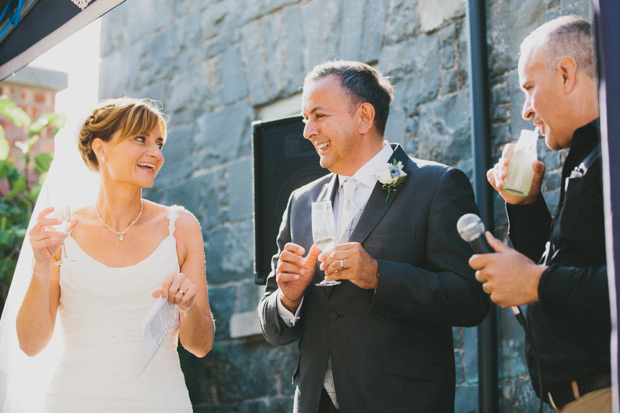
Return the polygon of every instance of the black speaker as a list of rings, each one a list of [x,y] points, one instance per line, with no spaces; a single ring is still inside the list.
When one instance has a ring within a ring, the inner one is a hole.
[[[276,240],[283,214],[292,191],[328,173],[327,169],[322,168],[319,163],[319,158],[311,142],[303,137],[304,124],[301,115],[267,122],[253,122],[252,127],[253,163],[254,237],[255,252],[254,261],[255,284],[264,284],[271,269],[271,257],[278,252]]]

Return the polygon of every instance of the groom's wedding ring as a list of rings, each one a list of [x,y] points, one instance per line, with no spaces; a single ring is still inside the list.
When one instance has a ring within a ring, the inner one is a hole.
[[[179,293],[183,295],[185,295],[185,291],[184,291],[181,289],[179,289],[178,292]]]
[[[341,270],[345,269],[344,268],[343,259],[341,259],[340,262]]]

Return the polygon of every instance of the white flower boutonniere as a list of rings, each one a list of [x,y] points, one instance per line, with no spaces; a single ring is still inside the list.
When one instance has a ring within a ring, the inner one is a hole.
[[[388,163],[383,166],[379,169],[375,175],[376,179],[382,184],[382,188],[388,190],[387,196],[385,202],[387,203],[392,190],[396,191],[396,187],[402,183],[406,179],[407,175],[403,170],[403,165],[401,161],[394,159],[392,163]]]

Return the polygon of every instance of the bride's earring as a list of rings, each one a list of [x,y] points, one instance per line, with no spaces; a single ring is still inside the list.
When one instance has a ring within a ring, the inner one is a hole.
[[[105,158],[103,155],[101,158],[101,162],[105,164]]]

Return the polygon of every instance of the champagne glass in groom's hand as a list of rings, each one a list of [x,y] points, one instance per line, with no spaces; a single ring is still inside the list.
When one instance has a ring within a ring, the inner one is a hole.
[[[314,202],[312,204],[312,213],[311,217],[312,223],[312,232],[315,245],[323,252],[327,251],[334,248],[336,231],[334,216],[332,208],[331,201]],[[327,281],[323,280],[315,285],[320,286],[332,286],[340,284],[342,283],[336,280],[332,281]]]

